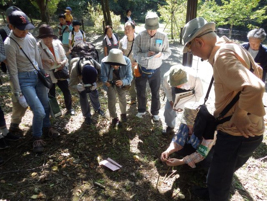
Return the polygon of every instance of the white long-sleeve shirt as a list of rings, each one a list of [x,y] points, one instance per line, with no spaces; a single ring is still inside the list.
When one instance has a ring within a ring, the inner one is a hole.
[[[186,84],[187,88],[186,89],[194,90],[194,94],[191,95],[180,100],[177,106],[175,106],[182,109],[184,108],[184,104],[189,101],[194,102],[194,101],[196,102],[200,100],[200,99],[203,95],[203,87],[201,79],[188,70],[190,70],[189,67],[179,67],[183,70],[187,72],[188,81]],[[168,101],[172,101],[174,102],[172,94],[172,88],[169,82],[169,78],[170,78],[169,74],[171,70],[170,70],[166,72],[163,77],[163,89],[165,93],[168,100]]]

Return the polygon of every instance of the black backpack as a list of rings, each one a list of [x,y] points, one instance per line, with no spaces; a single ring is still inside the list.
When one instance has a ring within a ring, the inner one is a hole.
[[[72,48],[71,55],[74,59],[74,57],[91,58],[92,58],[98,62],[99,62],[99,57],[98,52],[93,44],[88,42],[84,42],[86,43],[78,44]]]
[[[2,38],[3,42],[4,42],[7,37],[7,34],[4,29],[0,29],[0,34]],[[7,68],[4,62],[1,62],[1,69],[5,74],[7,72]]]

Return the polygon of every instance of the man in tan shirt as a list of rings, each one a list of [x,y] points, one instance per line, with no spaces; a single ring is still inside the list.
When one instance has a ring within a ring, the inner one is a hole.
[[[262,101],[264,90],[264,84],[259,77],[261,76],[262,70],[254,61],[250,54],[242,47],[234,43],[225,36],[220,38],[214,33],[215,27],[215,23],[208,23],[205,19],[200,17],[189,21],[185,26],[182,33],[184,44],[184,53],[191,51],[192,55],[199,56],[202,60],[207,60],[213,66],[213,70],[215,95],[215,118],[222,111],[238,92],[242,91],[238,101],[224,117],[232,115],[231,120],[217,126],[217,138],[214,155],[211,164],[207,180],[208,187],[207,192],[211,201],[224,201],[228,200],[230,188],[234,172],[242,166],[249,158],[260,144],[263,138],[264,128],[263,116],[265,115],[264,107]]]

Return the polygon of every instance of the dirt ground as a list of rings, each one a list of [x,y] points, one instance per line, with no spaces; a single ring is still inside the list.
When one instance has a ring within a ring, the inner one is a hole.
[[[205,179],[207,171],[207,167],[203,165],[193,169],[186,165],[173,168],[169,168],[159,160],[160,153],[165,150],[171,140],[172,136],[163,136],[161,132],[163,125],[163,119],[156,124],[151,120],[151,116],[147,113],[143,119],[139,119],[135,116],[137,112],[136,105],[127,107],[128,121],[120,128],[110,128],[111,120],[108,113],[106,93],[99,87],[101,107],[106,113],[106,117],[102,117],[92,112],[95,124],[89,127],[83,124],[83,118],[79,104],[79,99],[77,94],[72,95],[76,116],[69,116],[65,115],[64,101],[62,93],[57,89],[58,101],[62,107],[62,116],[51,120],[54,127],[62,134],[57,140],[47,139],[45,151],[42,155],[37,155],[32,152],[31,131],[32,113],[28,109],[20,126],[23,131],[23,139],[18,142],[12,143],[10,149],[0,150],[0,155],[5,159],[5,163],[0,167],[0,199],[5,200],[60,200],[64,201],[71,200],[76,201],[80,200],[93,201],[126,201],[130,200],[149,201],[189,200],[197,201],[201,200],[192,194],[192,188],[198,186],[205,186]],[[249,200],[267,200],[267,194],[266,190],[267,184],[267,162],[266,158],[267,148],[267,139],[265,134],[264,141],[255,152],[252,157],[235,175],[231,190],[231,201]],[[0,86],[1,106],[5,113],[6,122],[9,126],[12,106],[10,96],[10,89],[7,76],[2,74],[4,84]],[[173,56],[166,61],[162,70],[162,74],[168,70],[170,66],[181,61],[181,47],[176,43],[171,43]],[[99,161],[109,157],[122,165],[121,169],[113,172],[105,167],[99,165]],[[100,44],[102,39],[98,36],[91,37],[95,44]],[[163,109],[165,101],[161,91],[161,104]],[[203,78],[208,72],[202,72]],[[206,76],[207,83],[211,77]],[[148,103],[148,112],[150,107]]]

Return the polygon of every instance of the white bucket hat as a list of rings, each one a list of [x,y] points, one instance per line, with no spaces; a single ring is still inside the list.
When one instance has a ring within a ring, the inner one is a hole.
[[[123,56],[123,54],[121,50],[116,48],[114,48],[110,50],[108,56],[107,56],[104,58],[103,58],[102,62],[112,65],[115,65],[126,66],[127,64]]]
[[[195,18],[188,22],[184,27],[182,32],[182,36],[184,44],[184,48],[183,51],[184,53],[188,52],[189,49],[186,46],[189,42],[193,40],[194,38],[199,37],[208,33],[215,31],[215,23],[213,22],[208,23],[204,18],[200,17],[196,18]]]

